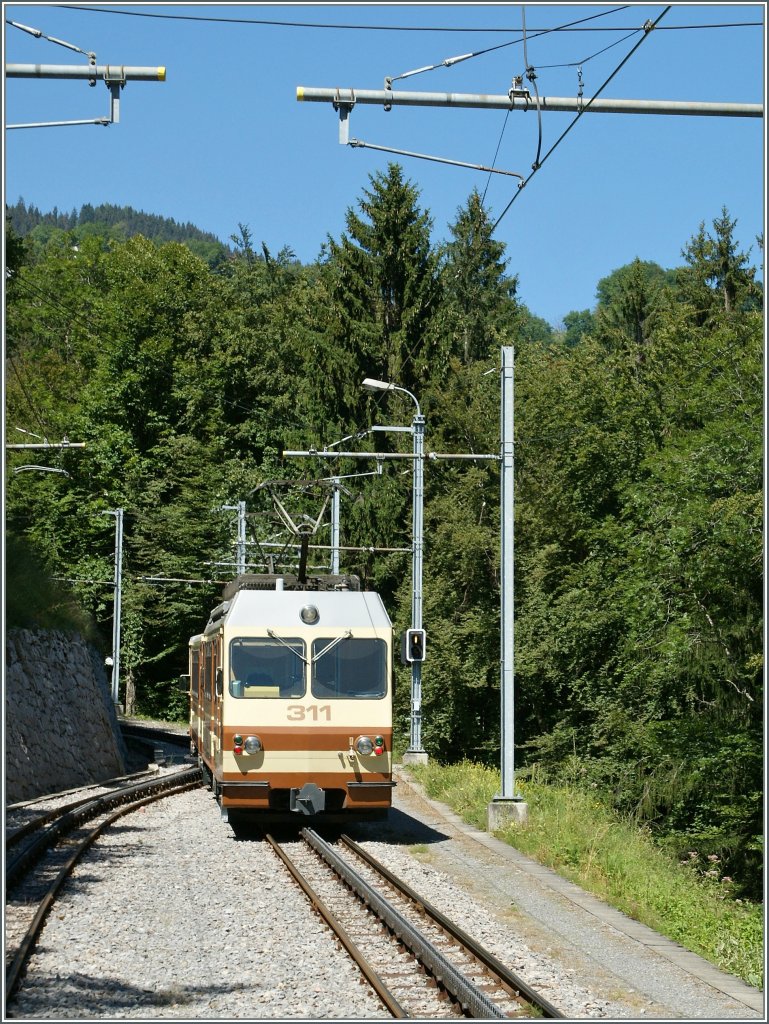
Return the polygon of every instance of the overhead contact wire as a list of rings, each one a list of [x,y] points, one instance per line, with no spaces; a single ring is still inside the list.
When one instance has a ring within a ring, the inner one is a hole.
[[[403,73],[389,78],[390,83],[400,80],[425,72],[452,66],[457,63],[521,43],[520,38],[477,51],[444,59],[440,62]],[[626,9],[626,7],[619,7],[549,29],[537,29],[532,39],[555,32],[570,30],[574,27],[595,19]],[[514,31],[512,30],[500,29],[496,31]]]
[[[582,116],[616,75],[648,37],[657,24],[669,11],[672,5],[668,5],[653,23],[647,23],[643,36],[628,53],[576,116],[547,152],[538,166],[534,169],[529,177],[520,183],[517,191],[497,219],[492,227],[492,234],[515,201],[522,190],[563,140]]]
[[[542,136],[541,103],[536,82],[536,73],[534,67],[529,64],[527,52],[526,26],[525,17],[525,5],[522,5],[522,27],[525,71],[527,79],[534,87],[537,106],[538,136],[537,153],[532,167],[535,171],[540,165],[539,157],[541,152]]]
[[[501,28],[428,26],[378,25],[320,23],[260,19],[215,17],[211,16],[162,14],[139,11],[117,10],[106,8],[61,5],[62,9],[69,9],[83,12],[113,14],[167,20],[179,20],[231,24],[248,24],[295,28],[377,31],[418,32],[487,33],[511,32],[518,30]],[[572,28],[590,20],[629,9],[630,5],[623,6],[585,18],[577,20],[559,28],[537,30],[545,33],[560,30],[580,31],[584,29]],[[623,28],[606,28],[605,31],[627,31]]]

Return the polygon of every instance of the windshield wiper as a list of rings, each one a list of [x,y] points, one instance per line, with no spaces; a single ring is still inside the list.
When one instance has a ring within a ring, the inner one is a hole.
[[[313,656],[312,663],[314,664],[336,645],[345,640],[352,637],[352,633],[349,629],[344,635],[337,637],[332,640],[317,654]]]
[[[268,628],[266,631],[268,635],[288,649],[298,657],[306,664],[309,664],[308,659],[294,647],[283,639],[275,634],[274,631]]]

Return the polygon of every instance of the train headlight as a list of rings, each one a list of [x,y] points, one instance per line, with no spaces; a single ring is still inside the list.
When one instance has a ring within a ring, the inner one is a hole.
[[[248,736],[245,741],[244,747],[247,754],[256,754],[262,750],[262,743],[258,736]]]
[[[317,607],[313,605],[305,605],[300,612],[300,618],[305,624],[312,625],[316,624],[319,620],[319,611]]]
[[[371,755],[374,751],[374,743],[370,737],[366,736],[359,736],[355,743],[355,748],[358,753],[364,756]]]

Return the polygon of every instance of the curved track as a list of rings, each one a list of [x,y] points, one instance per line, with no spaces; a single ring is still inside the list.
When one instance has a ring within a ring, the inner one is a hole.
[[[7,894],[6,921],[6,999],[14,991],[46,918],[62,887],[80,858],[103,831],[119,818],[151,802],[200,785],[200,771],[196,768],[189,768],[155,779],[117,788],[99,796],[79,801],[42,816],[17,833],[11,845],[20,845],[21,837],[30,840],[10,859],[6,858],[6,886]],[[15,933],[15,939],[8,940],[8,932]]]

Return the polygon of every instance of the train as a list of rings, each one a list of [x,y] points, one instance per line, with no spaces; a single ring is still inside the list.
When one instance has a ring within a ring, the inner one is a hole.
[[[378,593],[361,589],[359,577],[348,575],[304,576],[245,573],[228,582],[203,631],[189,639],[189,744],[219,805],[224,821],[248,820],[314,822],[386,819],[392,804],[392,762],[393,626]]]

